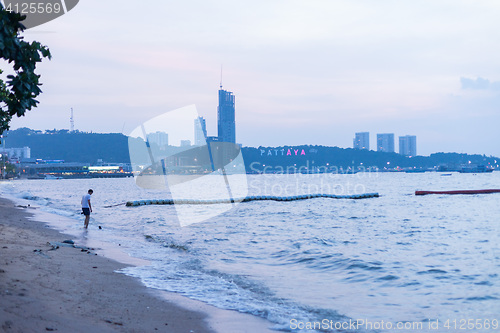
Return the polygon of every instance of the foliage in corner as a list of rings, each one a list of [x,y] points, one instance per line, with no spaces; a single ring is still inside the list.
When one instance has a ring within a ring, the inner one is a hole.
[[[7,75],[5,83],[1,76],[0,77],[0,134],[9,129],[9,123],[14,115],[20,117],[24,115],[26,111],[30,110],[39,103],[35,98],[42,92],[40,88],[41,84],[39,80],[41,75],[35,74],[36,64],[42,61],[43,58],[51,59],[50,49],[36,41],[31,42],[25,42],[20,34],[26,29],[21,22],[26,16],[13,12],[8,12],[0,3],[0,59],[5,61],[11,64],[13,75]],[[3,72],[0,67],[0,76]]]

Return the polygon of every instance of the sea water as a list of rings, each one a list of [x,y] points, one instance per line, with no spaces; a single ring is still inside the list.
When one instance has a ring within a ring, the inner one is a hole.
[[[411,325],[419,322],[418,331],[447,332],[460,331],[460,320],[471,320],[492,325],[500,319],[500,194],[414,196],[415,190],[444,190],[500,188],[500,171],[488,174],[454,174],[445,177],[438,173],[361,173],[350,175],[317,174],[301,175],[248,175],[248,183],[250,195],[291,195],[317,193],[352,194],[377,191],[381,197],[361,200],[321,198],[297,201],[256,201],[238,204],[228,211],[205,222],[181,227],[172,205],[156,205],[136,207],[110,206],[132,200],[168,198],[169,192],[140,189],[132,179],[25,180],[2,183],[0,191],[28,200],[50,212],[67,216],[75,220],[68,228],[78,231],[83,227],[83,218],[80,214],[80,199],[90,187],[95,191],[92,197],[93,212],[90,225],[92,237],[119,245],[130,255],[150,261],[150,265],[124,268],[121,272],[139,278],[149,287],[178,293],[224,309],[232,309],[268,319],[275,329],[298,332],[334,331],[343,323],[362,321],[368,324],[354,329],[345,323],[343,331],[395,331],[396,323]],[[313,322],[324,324],[309,329]]]

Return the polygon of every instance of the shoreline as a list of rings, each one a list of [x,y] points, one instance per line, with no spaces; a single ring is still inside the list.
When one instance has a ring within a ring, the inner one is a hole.
[[[61,243],[75,237],[58,231],[50,224],[51,219],[64,218],[48,213],[35,211],[34,207],[18,207],[11,199],[0,198],[0,330],[7,332],[45,331],[98,332],[208,332],[272,332],[269,328],[273,324],[261,318],[233,311],[219,309],[174,293],[148,288],[137,279],[115,271],[128,266],[148,263],[140,259],[129,257],[124,253],[111,248],[99,249],[88,244],[79,244],[77,239],[73,245]]]

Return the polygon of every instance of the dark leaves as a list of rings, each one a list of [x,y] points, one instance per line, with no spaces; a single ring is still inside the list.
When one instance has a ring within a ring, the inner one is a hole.
[[[7,12],[0,3],[0,57],[12,65],[15,74],[7,76],[7,83],[0,79],[0,135],[9,128],[9,123],[14,115],[19,117],[24,115],[26,111],[30,110],[39,103],[35,98],[41,93],[39,75],[35,74],[36,64],[40,62],[45,58],[51,59],[51,54],[47,47],[36,41],[30,43],[23,40],[23,36],[18,35],[26,29],[21,22],[26,17],[14,12]]]

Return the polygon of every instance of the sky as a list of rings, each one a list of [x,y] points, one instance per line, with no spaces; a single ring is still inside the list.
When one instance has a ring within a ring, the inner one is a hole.
[[[69,128],[70,110],[74,110],[75,128],[82,131],[131,133],[140,124],[169,111],[194,104],[199,114],[207,119],[208,135],[216,135],[217,94],[221,78],[224,89],[234,92],[236,99],[236,140],[246,146],[270,146],[306,144],[351,147],[355,132],[370,132],[370,148],[376,150],[376,133],[394,133],[396,137],[406,135],[417,135],[417,154],[424,155],[439,152],[475,153],[500,156],[500,5],[499,1],[457,0],[408,1],[326,0],[209,1],[203,0],[172,1],[84,0],[64,16],[25,32],[26,40],[37,40],[49,46],[54,58],[39,65],[43,94],[38,98],[40,105],[24,117],[11,121],[12,128],[27,127],[38,129]]]

